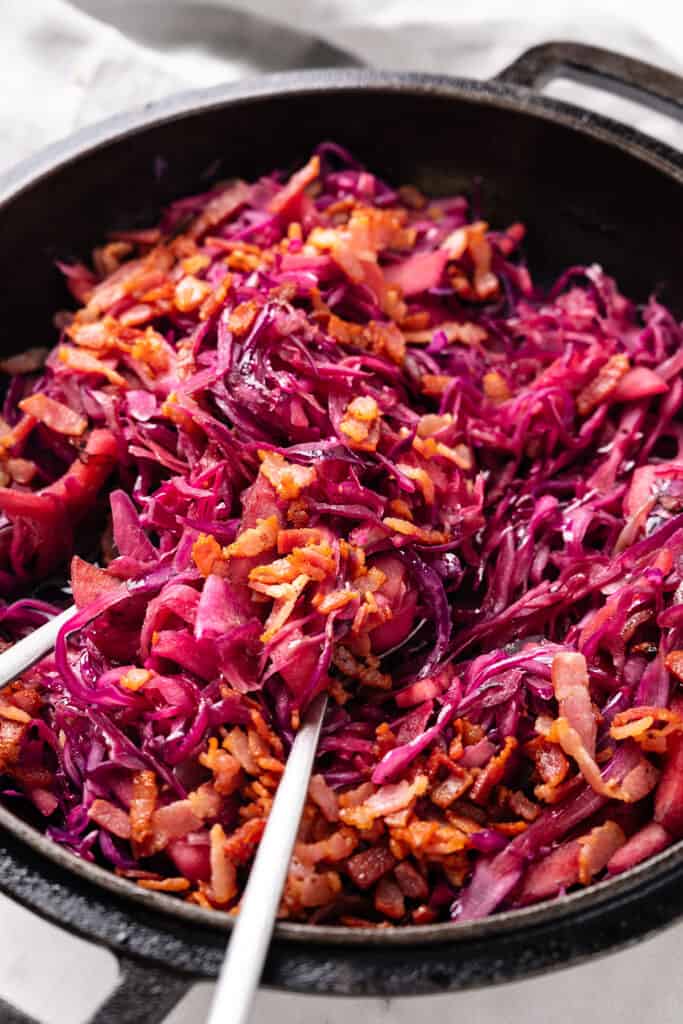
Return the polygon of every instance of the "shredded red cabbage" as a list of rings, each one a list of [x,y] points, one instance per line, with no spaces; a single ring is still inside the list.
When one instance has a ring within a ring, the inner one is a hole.
[[[8,643],[42,623],[58,606],[37,597],[72,556],[70,585],[79,614],[61,633],[53,656],[0,694],[0,787],[5,801],[79,856],[101,862],[139,886],[172,893],[201,906],[230,910],[237,904],[302,712],[321,689],[332,696],[281,912],[285,918],[359,926],[474,918],[543,899],[632,867],[683,836],[683,329],[655,298],[638,307],[596,266],[571,267],[548,292],[535,285],[523,255],[524,226],[489,229],[462,196],[428,199],[412,186],[392,189],[333,143],[324,143],[296,173],[225,183],[171,205],[156,228],[114,234],[86,264],[60,265],[79,309],[56,316],[61,338],[54,349],[33,349],[0,363],[6,382],[0,450],[0,630]]]

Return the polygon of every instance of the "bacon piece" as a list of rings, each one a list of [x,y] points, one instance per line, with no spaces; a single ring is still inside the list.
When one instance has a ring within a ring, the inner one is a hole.
[[[561,746],[556,743],[552,743],[543,736],[539,736],[535,739],[531,739],[524,747],[524,753],[530,755],[536,765],[536,769],[544,782],[552,786],[556,786],[563,782],[569,769],[569,763],[562,752]]]
[[[297,858],[293,856],[287,878],[283,900],[284,915],[291,911],[297,911],[303,908],[312,908],[327,905],[334,902],[341,891],[342,887],[341,879],[336,871],[317,872],[310,866],[302,864]]]
[[[152,835],[150,845],[150,853],[155,853],[165,848],[172,840],[182,838],[189,833],[197,831],[202,826],[202,819],[195,813],[192,803],[189,799],[176,801],[155,810],[152,816]]]
[[[612,857],[626,843],[626,838],[622,829],[615,822],[610,820],[592,830],[585,836],[578,840],[580,847],[578,862],[579,871],[578,880],[585,885],[589,884],[594,876],[605,867]]]
[[[610,858],[607,864],[608,874],[618,874],[653,856],[671,844],[672,836],[656,821],[646,825],[627,840]]]
[[[24,713],[25,717],[20,721],[15,718],[10,718],[7,713],[10,709],[5,707],[1,707],[0,724],[0,773],[12,768],[18,762],[22,742],[30,717]],[[17,711],[20,709],[12,709]]]
[[[629,373],[630,365],[628,356],[623,353],[617,353],[609,358],[605,364],[599,369],[597,375],[581,390],[576,399],[576,404],[579,415],[584,416],[588,415],[608,398],[615,395],[619,382]]]
[[[125,378],[110,365],[88,352],[81,349],[76,349],[71,346],[62,344],[58,350],[58,359],[70,369],[77,373],[90,374],[103,376],[113,385],[120,388],[127,388],[128,384]]]
[[[295,850],[296,855],[303,864],[314,865],[321,861],[326,861],[334,863],[347,859],[353,852],[359,841],[355,832],[350,829],[342,828],[329,836],[314,843],[307,843],[297,842]]]
[[[216,824],[211,828],[210,838],[211,897],[217,904],[225,904],[237,895],[236,870],[235,866],[225,853],[226,837],[221,824]]]
[[[41,393],[35,393],[23,399],[18,404],[20,409],[54,431],[67,436],[79,437],[87,430],[88,420],[65,405]]]
[[[339,806],[336,794],[327,784],[322,774],[315,774],[311,778],[309,786],[309,795],[312,801],[319,807],[327,821],[334,822],[339,820]]]
[[[269,210],[286,220],[292,220],[298,216],[303,192],[320,174],[320,159],[318,155],[314,155],[306,164],[292,175],[289,180],[277,193],[269,203]]]
[[[258,518],[255,526],[248,528],[241,533],[234,542],[225,549],[225,554],[230,557],[253,557],[259,555],[276,547],[279,525],[278,519],[274,514],[266,518]]]
[[[374,885],[381,877],[389,872],[394,866],[397,861],[386,846],[373,846],[349,858],[347,865],[348,872],[353,882],[361,889],[367,889]]]
[[[442,809],[449,807],[453,802],[461,797],[468,789],[474,780],[472,773],[456,765],[449,773],[445,779],[435,785],[432,789],[430,795],[432,802]]]
[[[351,400],[347,406],[339,426],[340,431],[344,435],[349,446],[355,450],[368,451],[375,451],[380,437],[380,413],[376,400],[369,396],[359,396]]]
[[[228,858],[237,865],[246,864],[253,856],[266,826],[266,818],[250,818],[225,839],[225,851]]]
[[[177,309],[184,313],[190,313],[197,309],[212,292],[211,284],[198,278],[192,274],[187,274],[176,284],[174,292],[174,302]]]
[[[227,564],[227,559],[221,546],[212,535],[200,533],[192,548],[192,558],[200,573],[206,578],[213,574],[220,575],[225,575]]]
[[[131,823],[130,816],[122,809],[104,799],[96,799],[88,810],[88,816],[104,829],[120,838],[125,839],[131,838]]]
[[[142,878],[137,880],[137,885],[142,888],[154,891],[170,893],[177,893],[186,891],[190,888],[191,884],[187,878],[183,877],[172,877],[163,879],[146,879]]]
[[[209,782],[204,782],[195,790],[188,794],[188,799],[191,805],[193,812],[199,819],[203,820],[215,818],[220,814],[222,807],[222,800],[213,783]]]
[[[559,714],[565,718],[577,733],[589,755],[594,757],[597,731],[597,726],[589,691],[589,679],[586,661],[584,655],[574,652],[561,652],[553,658],[551,670],[554,693],[559,705]]]
[[[345,807],[340,810],[340,817],[343,822],[362,830],[370,828],[376,818],[394,814],[412,805],[417,797],[422,795],[427,791],[428,779],[423,775],[418,775],[412,783],[404,779],[396,783],[383,786],[374,793],[363,803],[354,807]]]
[[[133,791],[130,806],[130,815],[131,837],[133,841],[140,844],[146,841],[152,833],[152,816],[156,806],[158,791],[155,773],[149,770],[142,770],[135,773],[133,777]]]
[[[258,765],[255,758],[250,750],[248,740],[243,730],[236,726],[230,732],[225,739],[223,744],[226,750],[230,752],[242,768],[250,775],[258,775],[259,771]]]
[[[426,880],[420,872],[415,868],[411,862],[407,860],[403,860],[396,865],[394,872],[397,882],[403,894],[410,899],[425,901],[429,894],[429,887]]]
[[[275,489],[279,497],[288,501],[298,498],[302,490],[310,486],[316,480],[316,472],[314,468],[287,462],[281,454],[271,451],[259,451],[259,457],[261,461],[260,471],[269,481]]]
[[[518,746],[518,740],[514,737],[510,736],[505,739],[504,748],[497,754],[492,757],[486,766],[475,779],[470,791],[470,798],[477,803],[482,804],[486,803],[494,786],[498,785],[503,779],[511,756]]]
[[[410,297],[437,286],[442,278],[443,272],[450,257],[446,250],[436,250],[412,255],[402,262],[386,267],[384,271],[385,280],[389,285],[399,287],[403,296]]]
[[[377,884],[374,896],[374,906],[378,913],[397,921],[405,916],[405,903],[403,893],[396,881],[386,874]]]
[[[216,793],[224,797],[230,795],[238,789],[243,779],[241,762],[226,750],[218,747],[218,741],[212,737],[209,742],[209,748],[207,752],[199,755],[199,762],[210,770],[214,776],[214,786]]]

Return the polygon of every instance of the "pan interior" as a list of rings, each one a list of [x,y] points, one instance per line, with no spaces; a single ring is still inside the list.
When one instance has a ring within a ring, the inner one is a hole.
[[[254,177],[277,165],[288,169],[301,162],[318,142],[330,138],[351,149],[366,165],[395,185],[410,183],[435,196],[465,192],[475,196],[481,214],[493,224],[527,223],[529,261],[549,281],[572,263],[598,262],[617,279],[625,292],[645,301],[652,289],[679,314],[683,313],[683,264],[680,259],[680,190],[675,173],[666,174],[653,143],[650,161],[641,159],[642,140],[629,152],[629,132],[553,101],[535,100],[521,89],[413,76],[385,76],[358,72],[353,76],[289,76],[290,89],[244,91],[222,103],[214,92],[210,101],[180,104],[180,113],[156,118],[152,108],[147,125],[97,141],[77,157],[61,163],[57,152],[54,169],[28,183],[0,209],[5,243],[0,254],[0,278],[5,283],[0,348],[3,354],[56,340],[51,316],[69,302],[53,260],[81,258],[111,230],[150,225],[170,200],[208,187],[214,181],[235,176]],[[599,903],[631,888],[650,875],[681,865],[683,850],[680,844],[616,879],[527,910],[499,913],[477,924],[446,924],[382,932],[336,927],[280,924],[277,934],[286,939],[351,944],[433,941],[486,934],[561,915],[588,903]],[[150,908],[214,928],[229,928],[229,919],[156,893],[149,893],[64,851],[1,806],[0,824],[61,867]]]

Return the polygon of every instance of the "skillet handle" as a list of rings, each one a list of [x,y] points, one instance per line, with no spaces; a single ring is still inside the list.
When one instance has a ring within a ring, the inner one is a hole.
[[[146,965],[130,957],[117,954],[120,975],[117,986],[106,1000],[88,1020],[88,1024],[160,1024],[182,999],[196,979],[178,972],[168,971],[155,965]],[[0,998],[0,1023],[5,1024],[38,1024],[37,1020],[13,1007]]]
[[[496,76],[497,80],[538,90],[549,81],[560,76],[600,87],[610,92],[635,100],[648,107],[683,121],[683,77],[643,61],[598,47],[566,41],[554,41],[531,48]]]
[[[117,953],[120,976],[117,986],[105,1002],[95,1012],[87,1024],[160,1024],[176,1005],[181,1001],[196,979],[176,971],[166,970],[153,964],[145,964],[133,958]]]

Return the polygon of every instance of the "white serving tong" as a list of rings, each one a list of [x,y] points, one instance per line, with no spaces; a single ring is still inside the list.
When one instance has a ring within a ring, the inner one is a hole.
[[[254,995],[258,986],[269,945],[306,796],[327,701],[327,694],[321,694],[311,703],[293,743],[245,889],[217,984],[207,1024],[247,1024]],[[71,606],[0,654],[0,690],[10,683],[54,648],[60,630],[78,611]]]

